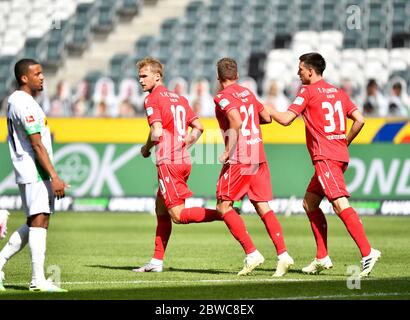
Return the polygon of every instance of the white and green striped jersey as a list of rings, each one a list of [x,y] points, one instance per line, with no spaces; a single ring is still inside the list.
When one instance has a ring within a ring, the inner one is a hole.
[[[41,140],[47,151],[52,162],[52,148],[50,131],[46,124],[46,119],[45,114],[39,105],[32,96],[25,92],[17,89],[8,99],[7,121],[8,127],[8,141],[10,153],[16,177],[16,183],[21,184],[31,183],[41,180],[49,180],[49,176],[37,161],[29,139],[29,135],[37,133],[41,133]]]

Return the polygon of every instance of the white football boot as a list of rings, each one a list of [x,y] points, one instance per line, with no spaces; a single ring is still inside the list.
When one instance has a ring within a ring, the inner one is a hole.
[[[333,266],[332,262],[329,256],[319,259],[315,258],[309,265],[303,268],[302,267],[302,272],[308,274],[319,274],[321,271],[331,269]]]

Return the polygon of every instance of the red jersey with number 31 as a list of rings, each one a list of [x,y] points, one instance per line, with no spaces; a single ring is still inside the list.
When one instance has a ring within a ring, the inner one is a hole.
[[[346,136],[346,121],[348,116],[357,109],[348,96],[344,91],[331,85],[322,79],[316,83],[302,87],[299,91],[295,99],[288,109],[297,115],[301,114],[304,120],[306,128],[306,141],[307,147],[313,161],[327,159],[345,162],[349,162],[349,157]]]
[[[156,146],[156,160],[157,164],[164,163],[171,163],[175,164],[182,163],[189,163],[189,154],[185,146],[185,139],[188,131],[188,127],[191,122],[199,118],[192,110],[186,98],[180,96],[173,92],[167,90],[166,86],[158,86],[145,98],[144,107],[150,127],[155,122],[162,122],[163,134]]]
[[[255,164],[266,162],[266,158],[262,138],[262,134],[259,122],[259,113],[263,110],[263,106],[249,89],[243,87],[235,83],[220,91],[214,98],[215,106],[215,114],[224,138],[225,145],[227,142],[227,135],[226,133],[229,128],[229,122],[227,117],[227,113],[234,109],[239,111],[242,121],[242,126],[240,130],[235,152],[232,159],[230,159],[232,163]]]

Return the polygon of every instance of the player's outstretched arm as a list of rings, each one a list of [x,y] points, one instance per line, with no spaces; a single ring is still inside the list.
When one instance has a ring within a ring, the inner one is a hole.
[[[196,143],[202,134],[204,130],[202,124],[199,119],[196,119],[190,123],[189,126],[192,128],[189,134],[186,139],[186,148],[190,148],[192,145]]]
[[[296,119],[297,115],[293,112],[288,110],[283,112],[280,112],[275,109],[276,108],[270,107],[265,105],[265,107],[269,112],[273,120],[284,126],[288,126]]]
[[[33,150],[35,154],[36,159],[42,167],[47,173],[50,177],[53,191],[58,200],[66,195],[64,189],[68,186],[64,181],[60,179],[55,170],[48,155],[48,153],[42,142],[40,133],[36,133],[29,135],[30,142]]]
[[[365,121],[364,117],[360,111],[356,110],[348,117],[354,121],[352,126],[346,138],[347,142],[348,147],[362,129],[365,123]]]

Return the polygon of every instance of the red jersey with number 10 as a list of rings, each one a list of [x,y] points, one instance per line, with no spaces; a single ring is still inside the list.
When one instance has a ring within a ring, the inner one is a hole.
[[[346,121],[348,116],[357,109],[348,96],[344,91],[331,85],[322,79],[314,84],[308,85],[301,88],[292,104],[288,109],[297,115],[302,114],[306,128],[306,141],[307,147],[313,161],[327,159],[345,162],[349,162],[349,157],[346,136]]]
[[[156,160],[157,164],[166,163],[171,163],[175,164],[182,163],[189,163],[189,154],[185,146],[185,139],[188,132],[188,127],[191,122],[199,118],[192,110],[186,98],[180,96],[173,92],[167,90],[166,86],[158,86],[145,98],[144,107],[150,127],[155,122],[162,122],[163,134],[156,146]]]
[[[240,130],[235,152],[232,159],[230,159],[232,163],[255,164],[266,162],[266,158],[263,145],[261,129],[259,123],[259,113],[263,110],[263,106],[256,98],[250,90],[235,83],[220,91],[214,98],[215,106],[215,114],[224,138],[225,146],[228,140],[227,137],[227,131],[229,128],[229,122],[227,117],[227,113],[234,109],[239,111],[242,121],[242,126]]]

